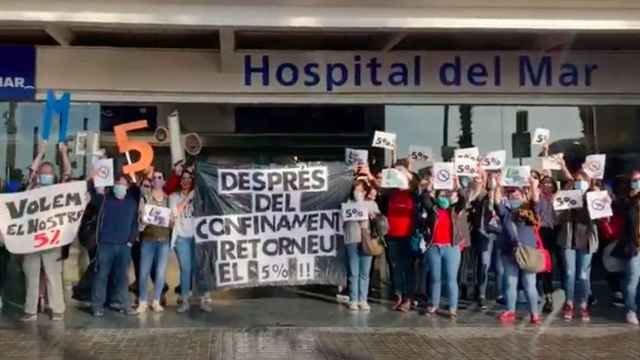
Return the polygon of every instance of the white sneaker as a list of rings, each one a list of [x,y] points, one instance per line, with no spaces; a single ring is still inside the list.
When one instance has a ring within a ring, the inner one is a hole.
[[[148,307],[147,303],[145,302],[140,302],[136,309],[137,313],[140,314],[145,313],[147,311]]]
[[[349,310],[354,311],[360,310],[359,309],[358,303],[352,302],[348,305]]]
[[[360,310],[369,312],[371,309],[370,305],[366,302],[361,302],[359,305]]]
[[[152,302],[151,309],[155,312],[163,312],[164,310],[165,309],[161,306],[159,301],[155,300]]]
[[[184,313],[188,311],[189,311],[190,306],[188,301],[184,301],[186,302],[183,302],[178,306],[177,311],[179,313]]]
[[[210,300],[206,299],[202,299],[200,303],[200,306],[201,310],[208,313],[213,311],[212,305]]]
[[[639,325],[640,323],[639,321],[636,313],[632,311],[628,311],[626,315],[626,322],[633,325]]]

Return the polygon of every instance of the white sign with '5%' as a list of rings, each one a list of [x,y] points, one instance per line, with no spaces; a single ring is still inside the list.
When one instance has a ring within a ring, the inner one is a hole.
[[[368,219],[368,210],[364,202],[346,202],[341,205],[342,211],[343,221],[347,222],[348,221],[362,221]]]

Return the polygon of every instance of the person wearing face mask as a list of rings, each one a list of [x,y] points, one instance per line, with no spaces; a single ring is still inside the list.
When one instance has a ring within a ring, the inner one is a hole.
[[[556,182],[550,176],[543,176],[540,182],[540,198],[536,205],[536,210],[540,218],[540,227],[539,232],[545,248],[547,249],[557,265],[552,267],[552,271],[538,274],[538,281],[542,283],[544,298],[543,313],[551,313],[553,309],[553,293],[555,290],[553,284],[554,272],[558,272],[563,279],[564,277],[562,254],[561,250],[558,246],[557,240],[558,236],[558,230],[556,216],[553,206],[553,198],[558,189]],[[564,278],[562,282],[564,285]]]
[[[597,223],[591,219],[586,205],[583,208],[557,211],[556,218],[559,225],[558,244],[563,254],[564,268],[565,304],[563,308],[563,318],[568,321],[573,319],[577,303],[582,321],[590,321],[590,315],[588,307],[588,300],[591,293],[591,263],[593,254],[598,250],[599,238]],[[582,191],[586,200],[586,192],[591,190],[591,180],[585,172],[579,171],[572,175],[565,169],[564,174],[568,178],[567,187]]]
[[[538,294],[536,286],[536,273],[520,269],[515,259],[514,252],[518,246],[525,246],[531,248],[537,248],[537,240],[536,229],[539,225],[539,218],[535,210],[535,204],[539,200],[538,181],[532,176],[529,195],[521,188],[504,189],[499,187],[492,191],[493,203],[502,225],[502,238],[501,247],[502,261],[504,266],[506,310],[498,315],[498,319],[504,322],[513,322],[516,318],[516,306],[519,280],[521,279],[529,307],[530,319],[531,324],[538,325],[542,322],[538,310]],[[503,198],[503,192],[507,192],[507,197]]]
[[[443,279],[447,287],[448,305],[448,316],[452,318],[457,316],[459,290],[458,281],[458,273],[461,257],[461,250],[469,244],[466,232],[461,227],[460,217],[465,215],[466,201],[462,190],[453,191],[437,190],[433,197],[427,193],[422,196],[422,206],[426,213],[426,218],[422,231],[428,247],[425,256],[429,272],[429,304],[426,310],[427,315],[435,314],[439,310],[442,284]]]
[[[100,220],[97,231],[97,270],[92,289],[92,314],[97,317],[103,316],[109,278],[112,274],[115,288],[112,292],[121,305],[124,312],[129,315],[136,315],[137,311],[132,308],[128,293],[128,270],[131,259],[131,247],[138,237],[139,229],[139,223],[138,216],[141,194],[138,186],[130,183],[125,175],[114,176],[115,182],[113,187],[108,190],[101,188],[95,188],[92,181],[88,182],[91,196],[91,205],[100,209],[99,216]]]
[[[41,279],[46,279],[46,293],[51,312],[51,320],[62,320],[65,309],[62,273],[61,248],[55,248],[34,253],[22,255],[22,265],[25,276],[26,293],[25,298],[24,313],[19,321],[37,321],[38,302],[41,289]],[[28,189],[32,189],[55,184],[54,165],[50,162],[43,162],[46,152],[47,146],[46,142],[40,142],[38,149],[38,153],[31,166]],[[61,182],[69,181],[71,173],[71,166],[68,156],[68,151],[65,144],[58,145],[62,161],[62,171]],[[44,277],[41,276],[44,269]]]
[[[147,285],[147,281],[153,269],[155,276],[153,280],[154,284],[154,296],[151,305],[151,309],[155,312],[161,312],[164,310],[160,303],[161,298],[165,281],[165,276],[170,246],[171,230],[171,223],[164,226],[149,224],[144,224],[140,235],[141,249],[139,281],[138,283],[139,303],[137,310],[140,314],[146,312],[148,306]],[[164,193],[163,188],[165,181],[163,173],[159,171],[153,171],[151,181],[152,190],[143,190],[143,195],[141,205],[141,212],[146,204],[164,208],[169,208],[169,197]]]
[[[500,222],[493,206],[493,200],[489,194],[497,187],[495,173],[486,173],[481,170],[481,176],[475,180],[471,185],[469,200],[470,204],[469,216],[471,228],[471,238],[472,248],[478,260],[478,282],[476,290],[478,306],[481,310],[487,309],[486,295],[491,264],[493,263],[496,269],[496,288],[498,296],[496,301],[503,302],[503,268],[496,243],[497,243],[501,232]]]
[[[179,191],[172,193],[169,199],[170,208],[175,219],[175,222],[173,227],[171,243],[176,252],[178,260],[180,272],[180,296],[182,300],[176,311],[182,313],[187,312],[190,308],[190,295],[197,299],[197,288],[196,284],[197,274],[197,263],[193,215],[193,175],[191,171],[183,169],[180,182]],[[207,313],[212,311],[210,297],[206,293],[200,296],[200,308]]]
[[[369,288],[369,279],[372,262],[372,256],[364,254],[360,246],[362,239],[362,231],[368,229],[371,224],[367,219],[363,221],[348,221],[344,222],[344,229],[345,235],[344,240],[348,266],[349,309],[353,311],[361,310],[364,311],[369,311],[370,307],[367,301]],[[351,196],[348,201],[361,203],[367,208],[370,219],[381,213],[376,203],[366,197],[371,190],[369,185],[364,180],[356,180],[353,187]]]

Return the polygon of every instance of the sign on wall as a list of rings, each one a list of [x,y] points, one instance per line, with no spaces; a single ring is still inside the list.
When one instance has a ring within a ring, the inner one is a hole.
[[[33,100],[35,97],[36,86],[35,85],[36,51],[34,47],[28,46],[0,46],[0,101],[13,100],[13,101],[26,100]]]
[[[351,188],[352,170],[344,164],[328,163],[313,164],[304,168],[261,167],[252,164],[249,168],[221,168],[200,161],[197,166],[195,204],[195,235],[199,251],[207,251],[211,262],[202,268],[210,289],[230,287],[247,287],[308,284],[337,284],[344,278],[343,242],[343,226],[341,205],[348,197]]]

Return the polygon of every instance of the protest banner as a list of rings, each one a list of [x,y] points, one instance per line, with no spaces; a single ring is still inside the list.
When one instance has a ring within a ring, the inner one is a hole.
[[[541,128],[536,128],[534,131],[533,136],[531,139],[531,143],[535,145],[543,145],[549,141],[550,137],[550,131],[549,129]]]
[[[160,226],[161,227],[170,227],[171,221],[171,210],[168,208],[149,204],[145,204],[143,210],[142,221],[144,224]]]
[[[503,172],[502,181],[502,186],[509,187],[524,187],[529,185],[529,180],[531,171],[530,166],[511,166],[505,168]]]
[[[357,202],[353,201],[351,202],[346,202],[341,205],[342,211],[342,217],[344,222],[351,221],[359,221],[368,220],[368,209],[365,202]]]
[[[580,190],[563,190],[556,193],[553,198],[553,207],[556,211],[582,208],[584,206],[583,201],[583,192]]]
[[[382,169],[382,175],[381,188],[390,188],[407,189],[409,188],[409,184],[407,176],[399,170],[392,168],[387,169]]]
[[[506,150],[499,150],[493,151],[488,153],[480,159],[480,165],[482,169],[491,171],[500,170],[505,166],[506,158]]]
[[[591,191],[586,193],[586,197],[589,215],[592,220],[603,218],[611,217],[613,215],[611,205],[612,201],[607,191]]]
[[[94,185],[96,187],[106,187],[114,185],[114,162],[112,158],[107,159],[102,159],[96,160],[93,164],[93,168],[95,172],[95,175],[93,179]]]
[[[373,140],[372,147],[376,147],[383,148],[391,150],[396,150],[396,134],[380,131],[375,131]]]
[[[194,219],[197,250],[207,262],[200,265],[204,286],[208,289],[309,284],[339,284],[344,280],[343,227],[341,204],[348,198],[352,184],[352,170],[343,163],[313,163],[304,168],[261,167],[257,165],[222,169],[205,162],[197,162],[196,191],[194,198]]]
[[[447,163],[440,162],[434,163],[433,170],[433,184],[434,190],[453,190],[454,186],[454,180],[455,172],[454,163]]]
[[[605,170],[606,156],[605,154],[596,154],[592,155],[588,155],[585,160],[583,167],[584,172],[592,179],[603,179]]]
[[[431,147],[414,145],[409,145],[409,154],[408,158],[411,164],[414,171],[421,169],[428,166],[432,163],[433,157],[433,151]]]
[[[363,166],[368,164],[368,150],[362,150],[358,149],[346,148],[345,151],[345,163],[350,166]]]
[[[76,237],[82,216],[88,202],[87,185],[84,180],[42,187],[27,191],[0,195],[0,228],[5,245],[8,251],[14,254],[26,254],[60,247],[71,243]]]

